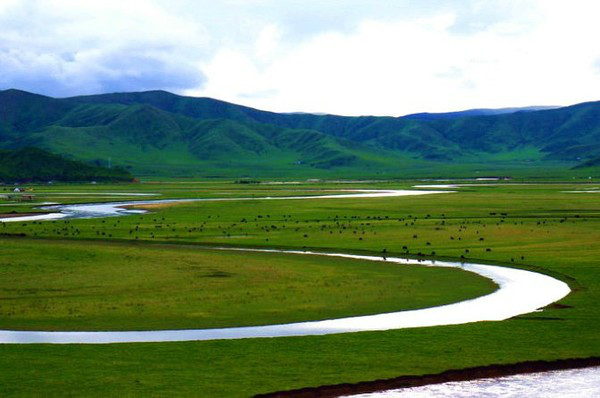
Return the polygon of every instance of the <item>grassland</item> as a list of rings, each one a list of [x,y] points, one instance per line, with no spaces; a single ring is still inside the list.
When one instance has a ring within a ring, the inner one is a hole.
[[[499,264],[545,272],[569,283],[573,292],[559,303],[538,312],[503,321],[454,326],[312,337],[155,344],[1,346],[0,351],[0,395],[8,397],[122,396],[143,397],[247,397],[267,391],[435,372],[453,368],[528,360],[600,356],[600,308],[596,305],[600,296],[600,194],[566,193],[590,185],[554,184],[462,188],[458,193],[417,197],[280,201],[196,202],[154,209],[145,215],[103,220],[78,220],[41,223],[10,223],[0,227],[2,249],[11,245],[31,245],[31,250],[43,251],[43,245],[85,245],[92,248],[111,247],[134,242],[150,252],[175,245],[177,253],[200,253],[194,246],[217,245],[301,248],[367,253],[427,257]],[[290,190],[306,194],[315,188],[404,188],[413,184],[401,183],[242,186],[229,183],[158,183],[133,186],[98,186],[93,189],[118,192],[124,189],[162,193],[164,197],[203,197],[289,194]],[[41,200],[43,190],[85,189],[89,187],[56,187],[38,189]],[[7,236],[15,234],[27,235],[18,239]],[[20,206],[18,211],[28,211],[27,206]],[[17,301],[27,302],[24,294]]]
[[[393,264],[325,257],[266,253],[226,252],[187,246],[110,243],[98,243],[46,240],[33,242],[28,239],[3,239],[0,263],[0,329],[62,330],[132,330],[202,328],[259,325],[378,313],[427,307],[476,297],[493,291],[495,287],[489,280],[467,272],[454,269],[439,270],[428,267],[406,267]]]

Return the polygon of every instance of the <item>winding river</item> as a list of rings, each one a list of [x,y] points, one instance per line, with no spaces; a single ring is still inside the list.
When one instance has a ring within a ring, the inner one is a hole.
[[[452,191],[420,190],[378,190],[356,189],[336,190],[342,193],[319,195],[290,196],[244,197],[220,198],[161,199],[155,200],[143,200],[97,203],[93,203],[62,205],[50,205],[38,207],[41,209],[55,211],[44,214],[15,217],[0,218],[0,222],[18,222],[52,220],[64,218],[100,218],[145,213],[145,210],[129,209],[132,206],[155,204],[197,202],[234,201],[273,200],[327,199],[372,198],[412,196],[417,196],[433,194],[443,194],[452,193]],[[143,195],[136,193],[108,193],[104,195],[135,196]],[[146,196],[156,194],[142,194]]]
[[[570,291],[568,285],[547,275],[519,269],[489,265],[434,261],[423,261],[401,258],[368,256],[339,253],[323,253],[306,251],[234,248],[213,248],[213,250],[235,250],[253,252],[287,253],[293,255],[330,256],[371,261],[386,261],[394,266],[414,265],[459,268],[488,278],[498,285],[498,289],[493,293],[473,299],[436,307],[363,316],[275,325],[206,329],[130,331],[97,331],[87,332],[65,331],[0,331],[0,343],[36,343],[87,344],[212,340],[269,337],[320,335],[367,331],[374,331],[459,324],[482,321],[498,321],[538,310],[566,296]],[[50,206],[58,212],[46,214],[36,220],[64,218],[89,218],[119,216],[143,213],[145,210],[129,209],[130,205],[202,201],[221,201],[295,199],[320,199],[370,197],[390,197],[447,193],[443,191],[389,190],[346,190],[343,194],[333,195],[248,198],[175,199]],[[30,217],[12,217],[1,221],[30,221]]]

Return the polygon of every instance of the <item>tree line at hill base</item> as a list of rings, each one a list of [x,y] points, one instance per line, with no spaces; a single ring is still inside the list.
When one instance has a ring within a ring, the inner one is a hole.
[[[37,148],[27,147],[22,149],[12,150],[0,150],[0,182],[6,183],[23,182],[47,182],[51,181],[72,182],[92,181],[105,182],[133,181],[133,177],[130,172],[120,167],[110,168],[92,165],[79,161],[68,159]]]

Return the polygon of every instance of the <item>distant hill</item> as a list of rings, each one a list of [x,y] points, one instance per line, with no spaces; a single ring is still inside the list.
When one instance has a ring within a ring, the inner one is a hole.
[[[480,109],[472,109],[463,111],[439,113],[416,113],[403,116],[404,118],[420,120],[456,119],[457,118],[475,116],[485,116],[507,114],[519,112],[529,112],[542,110],[557,109],[557,106],[530,106],[528,107],[502,108],[498,109],[488,109],[484,108]]]
[[[596,157],[586,161],[573,167],[573,169],[586,169],[594,167],[600,167],[600,157]]]
[[[24,148],[16,150],[0,150],[0,182],[8,183],[30,181],[60,181],[64,182],[83,181],[131,181],[134,177],[128,172],[119,168],[111,169],[89,165],[78,161],[69,160],[64,158],[36,148]]]
[[[346,116],[297,113],[277,113],[259,110],[209,98],[184,97],[163,91],[106,94],[57,99],[16,90],[0,91],[0,148],[38,147],[92,164],[105,165],[110,157],[113,164],[130,169],[138,175],[189,177],[233,176],[263,177],[324,176],[468,176],[499,173],[507,175],[524,171],[535,174],[540,170],[566,171],[600,155],[600,102],[585,103],[556,109],[518,108],[499,110],[474,110],[441,114],[419,114],[402,117]]]

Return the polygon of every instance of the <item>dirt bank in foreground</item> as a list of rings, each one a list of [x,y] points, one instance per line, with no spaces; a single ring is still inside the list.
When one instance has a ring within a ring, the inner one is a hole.
[[[567,359],[552,361],[530,361],[513,364],[501,365],[493,365],[446,371],[441,373],[418,376],[402,376],[394,378],[355,383],[349,383],[306,388],[255,395],[254,398],[334,398],[347,395],[370,393],[387,390],[411,387],[455,381],[463,381],[484,378],[497,377],[556,370],[573,369],[594,366],[600,366],[600,357],[590,357],[588,358]]]

